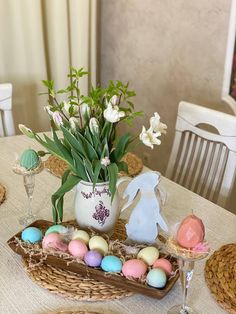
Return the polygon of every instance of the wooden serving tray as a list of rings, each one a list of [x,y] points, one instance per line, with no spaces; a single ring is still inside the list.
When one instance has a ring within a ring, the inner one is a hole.
[[[165,287],[161,289],[154,288],[139,282],[132,280],[126,279],[125,277],[117,275],[112,275],[107,276],[105,272],[98,268],[92,268],[80,263],[73,261],[73,256],[71,261],[68,265],[68,260],[63,259],[58,256],[53,255],[47,252],[46,257],[44,263],[66,270],[84,275],[86,277],[101,281],[106,283],[126,290],[131,292],[138,293],[159,299],[163,298],[172,288],[179,277],[178,271],[175,276],[169,279]],[[29,254],[25,252],[23,248],[17,244],[16,238],[21,239],[21,231],[20,231],[7,241],[8,244],[12,250],[23,257],[29,257]],[[30,225],[38,228],[44,231],[48,229],[54,223],[44,220],[38,220]],[[39,261],[40,259],[39,255],[36,254],[33,258],[34,260]],[[63,223],[63,225],[67,226],[67,223]]]

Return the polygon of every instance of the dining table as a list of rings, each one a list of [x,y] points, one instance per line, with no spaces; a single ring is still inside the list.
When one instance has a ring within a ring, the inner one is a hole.
[[[15,174],[12,169],[16,160],[25,149],[30,148],[37,150],[43,149],[39,144],[23,135],[0,138],[0,183],[6,187],[6,200],[0,206],[0,314],[34,314],[53,313],[60,310],[68,310],[75,311],[80,309],[112,314],[144,313],[148,314],[157,313],[165,314],[172,306],[181,303],[181,284],[179,279],[169,293],[161,300],[139,294],[110,301],[100,301],[92,302],[71,300],[61,296],[53,294],[38,285],[30,279],[22,265],[21,256],[13,252],[7,244],[8,239],[21,230],[23,226],[19,224],[19,217],[26,213],[27,207],[27,198],[23,183],[22,176]],[[197,216],[201,218],[205,226],[205,236],[211,248],[211,254],[225,244],[236,242],[236,215],[177,184],[161,175],[160,186],[167,196],[162,212],[171,227],[193,212]],[[227,312],[217,304],[205,282],[204,273],[206,258],[195,263],[194,275],[188,293],[188,303],[194,307],[201,314],[222,314]],[[51,202],[51,195],[60,187],[60,179],[53,175],[47,169],[36,175],[35,188],[33,196],[33,211],[39,218],[52,221]],[[71,191],[65,196],[64,221],[74,219],[73,205],[75,192]],[[123,213],[124,219],[128,213]],[[156,167],[158,170],[158,158]]]

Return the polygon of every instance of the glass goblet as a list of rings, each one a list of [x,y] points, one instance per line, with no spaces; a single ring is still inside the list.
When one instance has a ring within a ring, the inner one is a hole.
[[[29,172],[23,174],[23,179],[24,185],[28,199],[28,210],[27,214],[21,217],[20,216],[19,223],[22,224],[23,226],[27,226],[33,222],[37,219],[37,217],[34,213],[33,215],[32,204],[33,195],[35,184],[35,174],[29,171]]]
[[[168,310],[167,314],[197,314],[198,312],[194,309],[187,305],[187,299],[188,289],[193,276],[194,269],[194,265],[196,261],[203,259],[207,257],[209,253],[208,247],[203,245],[202,251],[196,251],[182,248],[176,244],[175,240],[171,236],[166,242],[166,250],[173,256],[177,258],[178,263],[179,267],[180,279],[182,287],[182,303],[174,306]]]

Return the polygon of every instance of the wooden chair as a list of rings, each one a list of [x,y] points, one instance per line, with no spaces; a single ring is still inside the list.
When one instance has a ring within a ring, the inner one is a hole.
[[[182,101],[179,105],[176,126],[176,131],[173,145],[166,173],[167,177],[200,195],[224,207],[227,199],[230,193],[234,183],[236,170],[236,116],[231,115]],[[216,133],[201,128],[203,125],[213,127]]]
[[[12,84],[0,84],[0,136],[10,136],[15,134],[14,121],[13,122],[12,107]]]

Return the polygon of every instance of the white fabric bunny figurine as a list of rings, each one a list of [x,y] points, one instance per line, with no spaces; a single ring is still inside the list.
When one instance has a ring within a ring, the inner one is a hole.
[[[158,224],[164,231],[168,232],[168,227],[165,221],[161,215],[159,201],[155,193],[155,189],[158,184],[160,180],[160,175],[158,172],[150,171],[151,172],[146,172],[134,178],[128,185],[124,192],[123,196],[126,197],[128,196],[128,201],[122,209],[122,211],[131,205],[131,204],[140,191],[140,199],[136,205],[133,209],[130,216],[129,221],[126,225],[126,229],[127,235],[129,240],[136,242],[143,243],[154,243],[156,238],[158,234]]]

